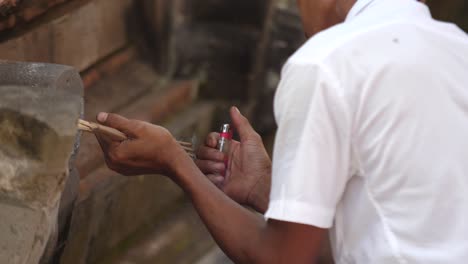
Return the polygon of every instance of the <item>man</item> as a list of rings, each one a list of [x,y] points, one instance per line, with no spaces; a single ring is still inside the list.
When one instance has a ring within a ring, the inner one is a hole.
[[[219,176],[224,167],[222,154],[214,150],[218,134],[210,134],[195,166],[166,129],[104,112],[98,115],[99,122],[121,130],[133,139],[122,142],[115,142],[99,136],[109,167],[126,175],[149,173],[163,173],[175,181],[188,195],[219,246],[237,263],[313,263],[328,228],[336,263],[464,263],[468,257],[468,109],[468,37],[454,25],[433,21],[427,6],[414,0],[298,0],[306,34],[313,37],[287,61],[282,73],[282,79],[275,98],[275,114],[278,126],[272,167],[259,136],[236,108],[231,109],[232,121],[240,136],[240,142],[235,142],[232,148],[226,178]],[[248,205],[265,214],[265,218],[243,208],[238,204]]]

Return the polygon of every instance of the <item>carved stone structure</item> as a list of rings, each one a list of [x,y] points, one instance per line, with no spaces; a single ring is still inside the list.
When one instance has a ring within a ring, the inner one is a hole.
[[[0,59],[65,64],[74,67],[82,77],[84,85],[84,119],[93,120],[99,111],[113,112],[165,126],[179,139],[190,140],[195,137],[200,142],[209,131],[228,121],[228,106],[237,105],[266,139],[274,133],[275,124],[272,112],[272,98],[279,80],[281,67],[290,54],[305,41],[294,0],[4,0],[0,0]],[[72,150],[75,120],[80,113],[82,88],[77,72],[67,67],[47,64],[0,63],[0,203],[0,263],[37,263],[42,256],[41,263],[90,264],[99,263],[193,263],[215,244],[179,188],[164,177],[146,176],[125,178],[108,169],[94,135],[86,134],[81,137],[79,154],[74,162]],[[453,21],[468,31],[468,2],[464,0],[430,0],[429,4],[436,18]],[[331,263],[326,252],[318,263]],[[76,170],[66,163],[67,159],[75,164]]]
[[[77,120],[82,112],[82,84],[78,73],[70,67],[46,64],[1,62],[0,68],[0,121],[0,263],[38,263],[42,257],[42,262],[47,263],[51,260],[56,252],[56,244],[61,238],[59,233],[66,224],[74,198],[72,190],[77,188],[76,182],[77,174],[70,175],[72,160],[77,148]],[[67,184],[69,189],[61,202],[62,194]]]

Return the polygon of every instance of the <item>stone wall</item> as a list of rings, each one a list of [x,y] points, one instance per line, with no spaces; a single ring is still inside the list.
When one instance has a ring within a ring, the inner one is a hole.
[[[151,46],[149,35],[167,36],[168,31],[149,31],[161,21],[170,22],[158,15],[146,22],[140,19],[144,9],[137,1],[91,0],[64,0],[58,1],[36,0],[0,2],[0,59],[59,63],[69,65],[79,71],[84,84],[84,119],[93,120],[98,111],[115,112],[166,126],[179,138],[189,140],[195,135],[199,138],[209,132],[215,105],[198,97],[198,83],[197,79],[175,80],[168,75],[169,61],[164,64],[144,57],[144,45]],[[13,218],[22,213],[28,220],[20,221],[18,225],[1,225],[0,263],[37,263],[42,256],[42,263],[98,263],[119,261],[133,245],[146,241],[147,235],[156,233],[167,241],[162,247],[152,250],[150,258],[152,262],[164,259],[167,264],[178,258],[182,261],[195,260],[214,244],[193,211],[186,203],[183,194],[173,183],[161,176],[143,176],[131,179],[117,175],[106,168],[99,146],[92,135],[84,134],[81,138],[80,151],[73,163],[77,168],[67,177],[61,176],[55,187],[41,173],[50,172],[50,178],[54,175],[50,163],[46,163],[50,170],[39,167],[43,172],[36,172],[34,188],[44,186],[43,195],[51,195],[50,202],[42,211],[37,211],[33,202],[14,198],[12,190],[2,188],[11,183],[4,181],[11,176],[0,174],[0,202],[2,223],[17,221]],[[12,115],[4,116],[7,112],[0,111],[2,126],[0,136],[2,159],[0,163],[1,171],[9,164],[3,154],[9,145],[2,140],[8,141],[9,130],[4,130],[6,123],[16,122]],[[45,99],[40,101],[43,105],[55,110],[40,115],[40,120],[49,118],[51,123],[63,112],[60,104],[51,104],[52,92],[48,91]],[[58,149],[60,141],[55,137],[56,143],[45,142],[58,151],[52,160],[58,161],[70,158]],[[14,110],[15,101],[8,97],[1,97],[0,107],[7,106]],[[4,90],[3,86],[10,85],[5,79],[3,66],[8,64],[1,61],[0,87]],[[19,88],[13,96],[27,99],[27,91]],[[60,100],[65,106],[72,106],[78,99]],[[166,1],[148,1],[160,13],[159,4]],[[72,130],[75,134],[77,117],[70,118]],[[37,67],[32,67],[41,76],[47,76],[47,72],[39,71]],[[64,90],[74,91],[68,85],[61,85]],[[33,149],[31,143],[26,142],[25,148]],[[171,248],[178,249],[171,255],[167,254]],[[38,228],[36,234],[26,228]],[[192,221],[184,222],[179,220],[187,217]],[[24,121],[32,126],[34,119]],[[16,75],[16,87],[21,76]],[[31,237],[41,241],[30,242]],[[32,135],[41,135],[36,131],[32,131]],[[21,192],[20,185],[14,191]],[[180,231],[168,233],[174,228]],[[64,189],[59,205],[58,199]],[[179,254],[190,256],[180,258]],[[59,84],[51,82],[50,86]]]
[[[84,118],[92,121],[99,110],[113,112],[167,126],[178,138],[188,140],[203,138],[216,125],[217,113],[234,101],[243,106],[248,105],[249,76],[256,61],[257,42],[264,38],[264,22],[270,1],[245,1],[238,6],[225,7],[221,2],[211,1],[199,6],[189,1],[167,1],[59,0],[55,1],[37,0],[3,1],[0,5],[0,58],[13,61],[46,62],[70,65],[80,72],[84,87]],[[35,259],[42,257],[44,263],[114,263],[123,259],[139,263],[149,262],[166,263],[192,263],[213,246],[213,242],[191,207],[179,189],[165,177],[143,176],[130,179],[117,175],[106,168],[99,146],[93,136],[85,134],[81,138],[79,155],[72,161],[76,168],[62,183],[60,190],[66,187],[59,206],[57,198],[51,208],[49,221],[45,221],[47,234],[34,254]],[[251,12],[244,25],[241,16],[225,17],[231,8]],[[233,81],[239,81],[239,85],[212,90],[221,83],[229,84]],[[162,241],[160,246],[141,254],[155,240]],[[194,47],[198,49],[184,49],[187,38]],[[242,45],[232,45],[238,37],[243,38]],[[221,16],[212,11],[219,8],[226,12]],[[25,263],[19,258],[16,263]],[[217,74],[210,73],[218,68]],[[212,68],[205,68],[212,62]]]
[[[77,133],[76,122],[81,115],[83,106],[82,97],[83,89],[81,79],[75,70],[67,66],[41,64],[0,62],[0,91],[2,95],[0,101],[0,215],[1,222],[0,233],[0,263],[9,263],[49,263],[58,253],[58,243],[66,238],[66,232],[60,232],[71,215],[73,197],[77,176],[74,172],[74,160],[76,156]]]
[[[275,129],[272,113],[272,98],[278,82],[281,67],[289,55],[303,43],[304,39],[294,0],[253,0],[231,1],[209,0],[120,0],[9,0],[0,2],[0,59],[5,60],[56,63],[70,65],[80,73],[84,88],[84,119],[92,120],[99,111],[114,112],[166,126],[180,139],[200,141],[206,133],[227,120],[227,109],[232,104],[239,105],[245,113],[250,114],[256,129],[271,139]],[[46,208],[48,219],[39,218],[37,209],[30,200],[15,198],[4,187],[5,174],[0,175],[0,208],[26,206],[30,221],[36,220],[45,226],[45,236],[37,250],[30,250],[31,260],[42,256],[45,263],[192,263],[213,246],[213,242],[183,194],[173,183],[163,177],[145,176],[125,178],[107,169],[95,137],[85,134],[81,138],[79,155],[71,162],[76,166],[62,182],[51,182],[62,196],[59,205],[56,192],[51,192]],[[455,21],[467,30],[467,6],[464,0],[431,0],[430,4],[436,17]],[[0,100],[0,122],[24,120],[2,109],[7,106],[19,113],[23,113],[2,96]],[[3,125],[0,128],[0,155],[16,153],[19,145],[6,144],[8,134]],[[18,77],[13,84],[0,75],[0,90],[17,97]],[[11,241],[22,234],[14,228],[0,226],[0,234],[9,233]],[[48,126],[53,128],[54,117],[46,123],[43,119],[53,113],[39,111],[35,118]],[[329,254],[325,248],[321,263],[329,263]],[[70,157],[57,152],[55,161]],[[61,83],[66,91],[73,94],[72,86]],[[15,244],[4,245],[0,243],[0,251]],[[0,167],[5,166],[7,158],[1,158]],[[0,209],[2,220],[8,209]],[[39,180],[33,184],[38,188],[44,183]],[[23,263],[19,255],[17,261],[7,263]],[[49,91],[47,96],[60,96]],[[16,214],[8,214],[13,222]],[[8,64],[1,62],[0,69]]]

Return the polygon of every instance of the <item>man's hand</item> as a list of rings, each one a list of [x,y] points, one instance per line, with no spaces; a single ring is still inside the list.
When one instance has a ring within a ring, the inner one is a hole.
[[[147,174],[162,174],[169,175],[171,171],[170,162],[176,158],[179,153],[181,153],[180,148],[171,134],[165,128],[140,121],[134,120],[129,120],[121,116],[114,114],[100,113],[97,118],[99,123],[119,130],[127,135],[129,139],[121,142],[112,140],[104,135],[95,134],[100,144],[104,154],[106,162],[109,168],[117,172],[127,176]]]
[[[267,210],[271,180],[271,161],[266,151],[261,138],[254,130],[247,119],[241,114],[237,108],[233,107],[230,112],[232,121],[235,128],[238,132],[240,137],[240,142],[233,140],[230,149],[228,166],[225,177],[221,176],[221,172],[225,170],[224,159],[224,154],[216,149],[217,142],[219,138],[219,133],[210,133],[206,139],[205,145],[200,147],[198,151],[196,164],[200,169],[212,182],[220,188],[230,197],[238,203],[250,206],[262,214]]]
[[[129,120],[117,115],[101,113],[98,117],[100,123],[117,129],[129,136],[128,140],[122,142],[114,141],[101,135],[96,135],[103,149],[107,164],[112,169],[125,175],[154,174],[165,174],[171,177],[188,195],[211,233],[222,249],[237,263],[312,263],[317,256],[320,243],[325,232],[321,229],[311,226],[272,220],[266,221],[260,216],[244,208],[217,189],[197,167],[166,129],[139,121]],[[260,193],[265,190],[269,191],[270,171],[271,165],[260,138],[253,130],[247,120],[239,113],[234,108],[231,112],[234,125],[237,129],[241,137],[241,142],[233,146],[228,173],[223,185],[224,190],[238,202],[256,205],[251,201],[254,193]],[[266,202],[259,205],[266,210]]]

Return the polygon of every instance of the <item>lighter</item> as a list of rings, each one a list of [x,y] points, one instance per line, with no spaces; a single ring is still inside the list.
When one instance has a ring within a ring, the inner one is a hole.
[[[221,127],[220,136],[217,146],[217,149],[225,154],[225,157],[224,162],[226,170],[227,170],[229,158],[229,154],[230,146],[232,138],[232,131],[229,124],[225,124]],[[226,171],[224,171],[221,175],[225,176]]]

